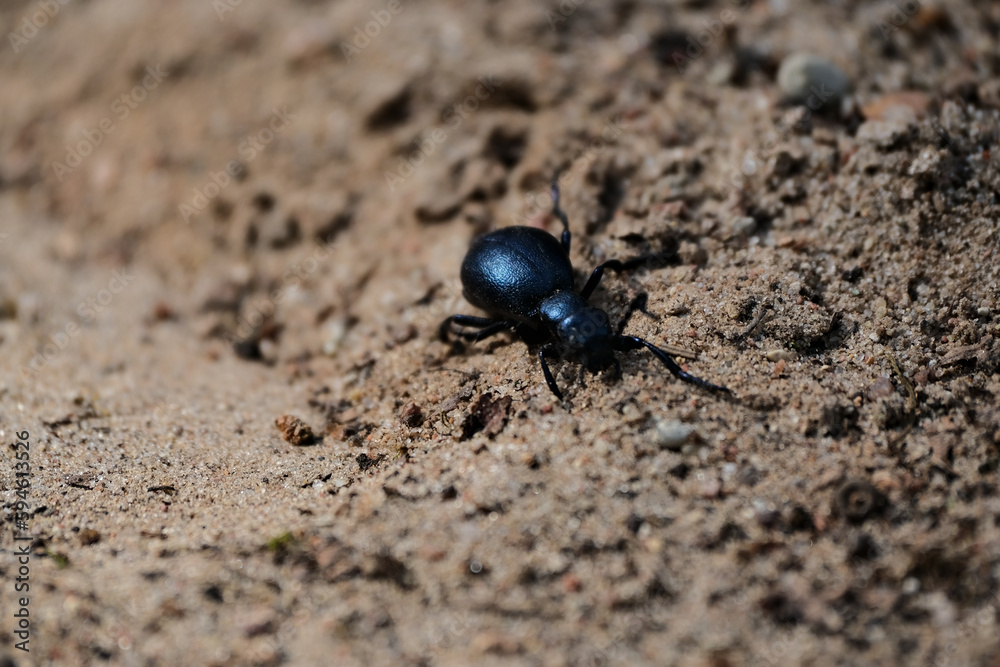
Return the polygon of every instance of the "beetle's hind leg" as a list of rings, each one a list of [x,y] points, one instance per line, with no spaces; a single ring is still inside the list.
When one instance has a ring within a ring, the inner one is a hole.
[[[438,336],[441,341],[447,341],[449,333],[468,341],[480,341],[502,331],[514,328],[514,322],[466,315],[456,314],[445,319],[438,328]],[[455,331],[452,326],[453,323],[460,326],[480,329],[478,331]]]
[[[634,336],[621,335],[613,339],[612,344],[615,349],[623,351],[640,349],[644,347],[654,354],[674,376],[684,381],[712,391],[731,394],[731,390],[723,386],[716,385],[686,372],[663,350],[648,341]]]

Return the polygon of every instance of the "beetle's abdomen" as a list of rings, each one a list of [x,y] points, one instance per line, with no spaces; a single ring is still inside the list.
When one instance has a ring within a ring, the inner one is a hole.
[[[473,242],[462,264],[461,277],[466,299],[474,305],[496,316],[519,321],[528,321],[535,317],[542,300],[559,290],[573,291],[572,267],[568,255],[556,238],[542,229],[518,226],[504,228],[480,237]]]

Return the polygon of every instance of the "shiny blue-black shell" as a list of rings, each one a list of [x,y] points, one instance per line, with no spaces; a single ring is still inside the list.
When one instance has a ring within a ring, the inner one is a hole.
[[[523,226],[514,226],[500,229],[480,237],[473,241],[461,267],[461,278],[465,297],[472,304],[502,319],[524,322],[538,322],[540,306],[545,299],[560,291],[572,292],[574,287],[573,272],[568,254],[558,239],[541,229]]]

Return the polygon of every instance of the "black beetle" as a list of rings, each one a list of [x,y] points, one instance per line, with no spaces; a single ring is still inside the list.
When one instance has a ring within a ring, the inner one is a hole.
[[[505,330],[517,330],[524,340],[543,342],[538,353],[546,383],[556,398],[563,399],[545,358],[555,352],[567,352],[582,358],[581,383],[585,368],[594,371],[613,365],[620,373],[620,367],[612,352],[647,348],[678,378],[710,390],[731,393],[726,387],[713,384],[687,373],[663,350],[643,339],[621,334],[634,310],[644,310],[645,294],[632,301],[615,332],[605,311],[586,304],[607,269],[619,272],[645,262],[609,260],[596,267],[579,294],[574,291],[573,270],[569,256],[571,237],[567,216],[560,207],[558,182],[552,185],[553,213],[563,224],[561,241],[541,229],[524,226],[502,228],[474,240],[462,264],[461,275],[464,296],[472,304],[491,314],[491,318],[457,314],[446,318],[439,327],[439,337],[444,341],[450,331],[466,340],[478,341]],[[452,331],[452,324],[479,329],[475,332]]]

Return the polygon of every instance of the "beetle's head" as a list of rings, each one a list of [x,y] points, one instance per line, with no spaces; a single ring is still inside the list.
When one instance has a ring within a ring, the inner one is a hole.
[[[594,362],[609,361],[611,354],[610,340],[613,336],[608,316],[603,310],[593,307],[586,307],[576,311],[565,318],[559,323],[557,331],[560,341],[569,349]]]

